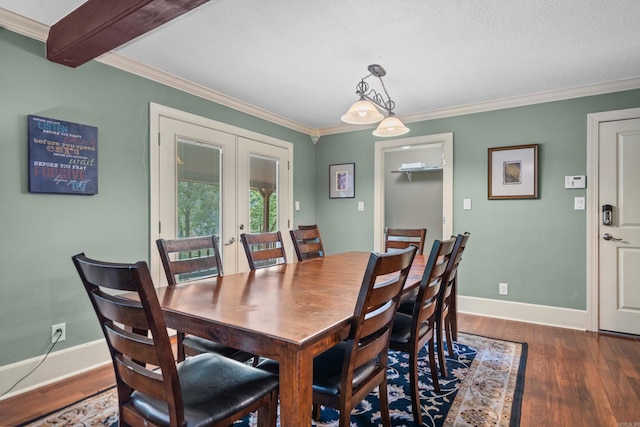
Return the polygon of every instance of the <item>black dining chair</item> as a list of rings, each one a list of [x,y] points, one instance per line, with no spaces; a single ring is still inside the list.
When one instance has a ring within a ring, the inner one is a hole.
[[[316,258],[323,257],[325,253],[319,230],[316,226],[316,228],[289,230],[298,261],[302,261]]]
[[[240,237],[249,263],[250,270],[254,270],[280,264],[287,264],[287,259],[282,236],[280,231],[275,232],[248,234],[250,233],[242,233]]]
[[[158,239],[156,242],[169,286],[174,286],[178,284],[204,278],[218,277],[223,275],[223,268],[216,236],[210,235],[208,236],[173,239]],[[222,344],[211,340],[193,335],[186,335],[180,331],[176,331],[176,338],[177,356],[178,361],[183,361],[186,356],[192,356],[206,352],[217,353],[230,358],[241,361],[246,361],[254,357],[254,355]]]
[[[384,231],[384,248],[385,252],[392,250],[405,248],[411,245],[417,246],[419,255],[423,253],[427,230],[426,228],[410,229],[390,228],[386,227]]]
[[[457,337],[457,279],[459,266],[470,236],[469,231],[456,236],[454,249],[451,256],[451,260],[447,268],[444,290],[441,298],[438,318],[437,320],[439,333],[442,333],[448,344],[448,352],[450,356],[454,356],[454,342]],[[446,365],[441,367],[443,375],[447,375]],[[443,346],[439,346],[439,352],[444,352]],[[444,360],[444,355],[439,356]]]
[[[173,427],[196,426],[226,427],[254,411],[258,411],[259,426],[276,426],[279,381],[278,376],[217,354],[206,353],[195,356],[176,364],[163,315],[146,262],[131,264],[117,264],[90,259],[83,254],[77,254],[72,259],[96,313],[110,352],[115,372],[118,395],[119,419],[120,426],[166,426]],[[132,293],[136,298],[121,296],[122,292]]]
[[[370,255],[354,311],[353,318],[347,339],[314,358],[313,365],[313,390],[314,418],[319,418],[319,404],[338,409],[340,413],[339,427],[349,427],[351,410],[373,390],[379,386],[380,411],[383,427],[390,427],[390,420],[387,382],[387,373],[389,340],[398,302],[411,267],[417,248],[413,246],[396,252]],[[267,359],[258,366],[273,373],[278,371],[278,363]]]
[[[416,299],[414,303],[412,313],[397,313],[393,326],[389,349],[409,353],[409,367],[412,408],[414,420],[417,425],[422,425],[422,420],[419,389],[418,354],[427,344],[430,371],[435,390],[440,392],[435,355],[435,340],[437,336],[436,320],[438,316],[438,300],[442,293],[446,271],[455,243],[455,238],[443,241],[435,240],[430,253],[421,281]]]

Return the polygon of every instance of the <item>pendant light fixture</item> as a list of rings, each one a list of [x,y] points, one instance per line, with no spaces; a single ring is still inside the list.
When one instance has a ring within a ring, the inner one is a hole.
[[[362,78],[356,87],[356,94],[360,97],[359,101],[355,102],[341,118],[344,122],[352,124],[370,124],[380,122],[373,135],[380,137],[389,137],[402,135],[410,131],[393,113],[395,102],[391,100],[382,79],[387,73],[381,65],[373,64],[368,67],[370,74]],[[386,101],[383,94],[369,88],[368,83],[364,80],[372,76],[378,77],[386,96]],[[386,118],[378,109],[382,110],[388,114]]]

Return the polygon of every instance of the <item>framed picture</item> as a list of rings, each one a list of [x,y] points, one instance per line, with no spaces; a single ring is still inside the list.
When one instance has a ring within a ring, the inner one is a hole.
[[[345,163],[343,164],[334,164],[329,166],[329,196],[331,199],[336,198],[355,198],[355,163]]]
[[[538,144],[488,148],[488,199],[492,200],[499,199],[534,199],[538,197]]]
[[[29,193],[50,193],[88,195],[98,194],[98,131],[97,127],[33,115],[28,115],[28,150],[29,172]]]

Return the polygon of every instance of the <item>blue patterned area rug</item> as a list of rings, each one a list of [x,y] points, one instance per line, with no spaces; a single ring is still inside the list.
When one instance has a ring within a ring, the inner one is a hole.
[[[494,426],[515,427],[519,426],[527,350],[527,344],[506,341],[461,333],[453,347],[457,357],[447,357],[448,378],[440,378],[441,393],[435,392],[431,380],[426,349],[421,350],[419,363],[421,404],[423,416],[423,426]],[[77,403],[25,426],[35,427],[54,426],[104,426],[117,427],[117,396],[115,388]],[[416,427],[412,417],[408,375],[408,354],[392,351],[389,355],[388,379],[391,419],[393,427]],[[378,392],[376,388],[351,414],[351,426],[371,427],[380,425],[380,413],[378,407]],[[323,407],[320,420],[312,422],[315,427],[338,427],[338,411]],[[254,427],[256,423],[255,415],[234,423],[234,427]]]

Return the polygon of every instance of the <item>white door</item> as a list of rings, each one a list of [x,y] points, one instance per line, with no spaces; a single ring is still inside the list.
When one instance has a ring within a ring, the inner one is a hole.
[[[290,255],[288,261],[293,261],[291,256],[294,252],[288,232],[291,227],[290,220],[285,207],[290,204],[290,197],[287,184],[289,172],[288,152],[284,148],[272,145],[260,143],[250,139],[238,137],[237,163],[238,167],[237,183],[239,191],[237,195],[238,215],[238,229],[240,233],[263,233],[281,230],[286,253]],[[238,257],[238,271],[246,271],[250,268],[244,254]]]
[[[167,284],[157,253],[154,240],[160,237],[170,239],[213,234],[218,237],[225,275],[249,269],[239,235],[248,231],[247,225],[255,221],[256,212],[267,215],[265,222],[286,232],[289,226],[290,199],[289,192],[289,149],[242,137],[232,133],[164,116],[159,116],[159,141],[158,156],[151,156],[158,159],[157,173],[151,179],[158,179],[158,234],[152,237],[152,269],[158,284]],[[273,182],[257,181],[264,176],[254,170],[268,164],[280,172],[269,176]],[[268,195],[272,196],[266,200],[260,197],[248,200],[252,188],[268,189]],[[256,157],[272,159],[267,162],[257,162],[250,159]],[[272,207],[265,210],[263,204]],[[273,222],[270,217],[277,218]]]
[[[599,201],[601,217],[603,205],[612,206],[611,225],[606,225],[600,217],[599,236],[599,254],[600,258],[599,275],[599,329],[610,331],[640,335],[640,138],[640,119],[632,119],[600,123],[599,134]]]

